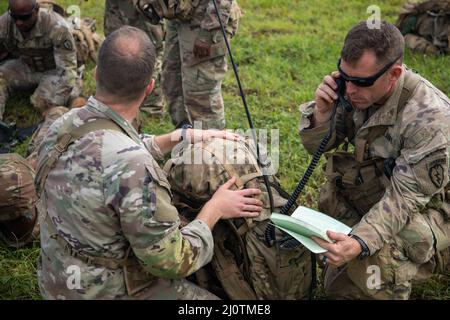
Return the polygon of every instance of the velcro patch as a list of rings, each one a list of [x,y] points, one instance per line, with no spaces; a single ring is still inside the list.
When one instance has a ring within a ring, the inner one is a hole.
[[[447,171],[447,163],[446,159],[440,159],[433,161],[429,166],[429,176],[432,182],[437,188],[441,188],[443,185],[444,180],[445,176],[445,172]],[[446,166],[445,168],[443,167]]]
[[[424,158],[416,164],[412,166],[415,176],[420,191],[426,195],[433,195],[440,189],[447,185],[449,178],[448,172],[449,168],[448,158],[446,154],[442,149]]]

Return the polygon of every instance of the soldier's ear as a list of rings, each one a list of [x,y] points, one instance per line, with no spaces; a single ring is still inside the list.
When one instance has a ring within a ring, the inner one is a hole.
[[[403,66],[399,64],[395,64],[392,68],[390,72],[390,74],[392,81],[396,81],[401,77],[403,70]]]
[[[95,68],[93,70],[93,77],[95,81],[99,80],[97,78],[97,66],[95,66]]]
[[[152,91],[153,91],[155,83],[155,79],[152,78],[150,82],[146,88],[145,95],[146,97],[149,96]]]

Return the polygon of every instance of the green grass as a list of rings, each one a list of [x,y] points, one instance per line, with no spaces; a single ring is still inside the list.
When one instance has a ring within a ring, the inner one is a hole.
[[[298,107],[301,103],[312,99],[314,91],[324,76],[335,69],[341,46],[346,33],[355,23],[368,18],[367,7],[372,4],[376,4],[381,8],[382,18],[391,22],[395,21],[403,0],[377,1],[350,0],[346,1],[323,0],[317,1],[287,0],[239,0],[245,14],[241,21],[239,32],[232,43],[235,57],[246,92],[255,127],[267,129],[280,129],[280,165],[279,176],[284,187],[290,191],[294,189],[310,159],[300,143],[297,132],[299,117]],[[0,246],[0,299],[35,299],[39,297],[35,275],[35,261],[38,255],[38,247],[13,251]],[[450,80],[448,76],[450,57],[427,57],[407,52],[406,63],[431,81],[446,94],[450,94]],[[223,85],[228,127],[231,129],[247,128],[244,112],[232,72],[229,73]],[[449,286],[449,275],[434,278],[414,289],[413,297],[423,299],[450,299]],[[82,16],[96,17],[98,29],[102,31],[103,19],[103,1],[59,1],[62,5],[80,4]],[[28,121],[35,114],[26,98],[16,97],[8,103],[7,114],[10,118],[23,117]],[[302,198],[303,202],[311,206],[316,205],[318,191],[324,180],[321,170],[316,170]],[[161,121],[150,120],[145,122],[144,131],[158,134],[173,129],[167,116]],[[93,65],[88,67],[84,92],[87,96],[95,91],[91,73]],[[4,12],[6,8],[5,0],[1,2],[0,12]],[[18,151],[23,153],[25,148],[21,147]],[[319,289],[319,297],[324,296]]]

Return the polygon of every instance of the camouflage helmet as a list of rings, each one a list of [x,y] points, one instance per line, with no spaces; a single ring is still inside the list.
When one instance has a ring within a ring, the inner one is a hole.
[[[181,146],[172,153],[172,158],[166,164],[164,168],[167,174],[174,196],[174,203],[178,208],[187,205],[192,208],[199,208],[210,199],[217,189],[233,176],[237,178],[234,189],[253,188],[259,188],[263,192],[259,198],[263,201],[265,209],[255,221],[268,220],[270,213],[270,206],[262,172],[250,145],[248,140],[231,141],[222,139],[213,139],[194,144]],[[275,177],[271,175],[269,179],[274,200],[274,207],[281,208],[286,202],[285,195]],[[267,172],[273,172],[270,164]],[[265,154],[263,149],[261,154]]]
[[[234,189],[249,188],[259,188],[262,192],[260,198],[264,204],[264,209],[258,218],[220,220],[213,230],[214,246],[214,255],[211,263],[194,274],[199,285],[223,298],[242,300],[265,299],[302,299],[306,297],[311,279],[311,270],[310,257],[303,246],[283,251],[277,246],[268,247],[264,240],[265,231],[269,223],[271,211],[261,168],[256,159],[254,148],[248,140],[232,141],[220,139],[213,139],[191,145],[179,146],[172,154],[172,159],[166,163],[165,168],[173,193],[174,204],[179,210],[181,218],[190,221],[203,204],[210,199],[216,190],[233,176],[237,178]],[[279,210],[286,202],[289,196],[283,191],[274,175],[273,166],[264,149],[260,147],[261,161],[265,166],[273,196],[275,211]],[[278,240],[284,236],[276,229]]]
[[[0,154],[0,237],[9,245],[13,247],[20,247],[24,245],[33,238],[37,220],[35,208],[36,196],[34,184],[34,171],[28,163],[18,154]]]

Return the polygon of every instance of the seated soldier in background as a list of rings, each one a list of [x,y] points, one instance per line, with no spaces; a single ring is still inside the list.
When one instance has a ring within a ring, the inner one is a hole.
[[[237,178],[232,189],[239,190],[245,188],[259,188],[264,192],[258,197],[264,204],[260,216],[255,218],[243,218],[221,221],[213,231],[214,243],[214,256],[211,264],[196,273],[196,279],[200,286],[215,293],[221,297],[235,300],[260,299],[303,299],[308,297],[308,290],[311,283],[311,264],[309,252],[302,246],[295,249],[283,249],[277,241],[272,247],[266,244],[265,231],[270,219],[271,211],[269,198],[260,167],[247,141],[243,140],[233,141],[214,139],[213,140],[185,146],[172,153],[173,157],[166,164],[164,168],[174,196],[174,204],[187,220],[191,221],[222,184],[232,177]],[[275,211],[279,211],[286,203],[289,196],[281,188],[277,179],[273,174],[273,166],[268,169]],[[277,230],[277,239],[284,238]]]
[[[79,96],[81,92],[81,82],[77,74],[77,53],[75,43],[70,29],[64,18],[52,11],[41,9],[36,0],[9,0],[9,11],[0,17],[0,58],[7,58],[0,66],[0,121],[3,117],[6,102],[12,92],[20,90],[35,90],[31,98],[31,104],[45,114],[51,107],[68,105],[71,99]]]
[[[412,50],[420,53],[431,54],[448,54],[450,51],[450,0],[430,0],[428,1],[413,2],[411,1],[407,2],[403,7],[396,25],[401,31],[405,38],[406,46]]]

